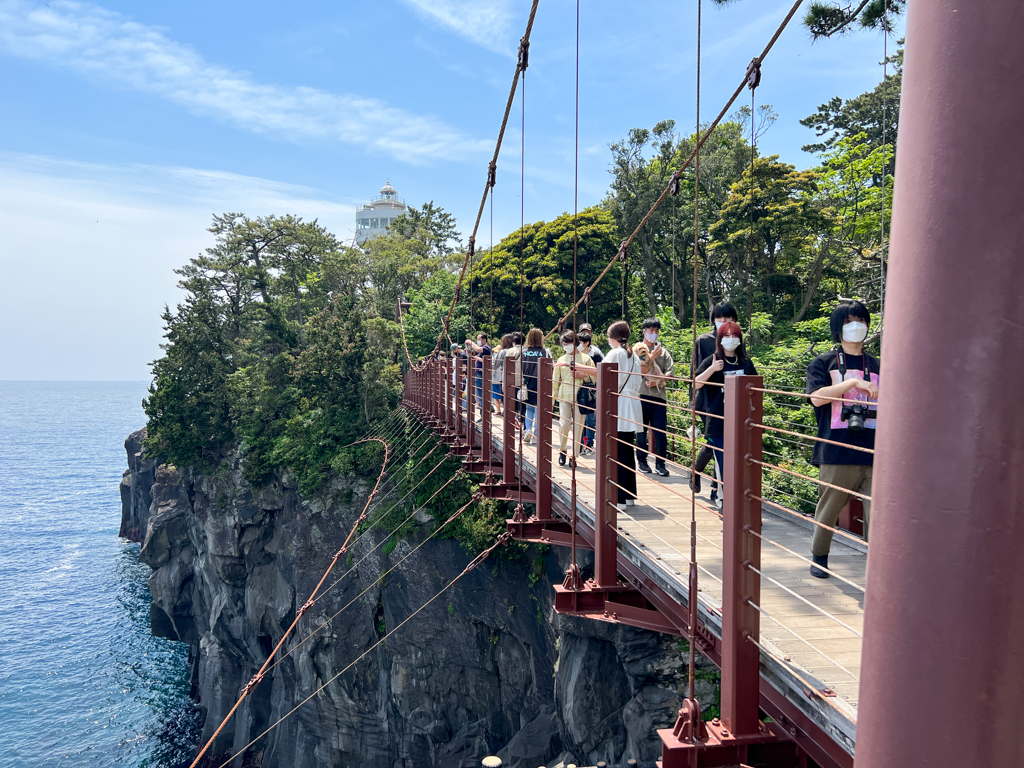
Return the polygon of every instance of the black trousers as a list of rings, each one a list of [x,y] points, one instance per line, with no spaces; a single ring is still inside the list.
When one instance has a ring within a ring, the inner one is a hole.
[[[647,463],[648,441],[647,428],[652,428],[654,445],[653,452],[661,464],[667,455],[667,408],[666,401],[646,395],[642,395],[641,400],[644,428],[644,432],[637,433],[636,444],[636,456],[638,462]]]
[[[713,462],[715,456],[715,452],[711,446],[706,444],[701,449],[696,458],[695,466],[696,472],[704,472],[708,465]],[[717,481],[709,481],[712,483],[711,498],[717,498],[718,492],[718,485]],[[710,474],[715,475],[715,470],[713,465]]]
[[[617,451],[617,483],[619,487],[615,489],[617,493],[617,503],[624,503],[627,498],[636,499],[636,478],[634,441],[636,432],[618,432]]]

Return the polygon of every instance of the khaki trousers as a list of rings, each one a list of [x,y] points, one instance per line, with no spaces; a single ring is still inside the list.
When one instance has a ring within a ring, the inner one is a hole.
[[[824,482],[871,496],[872,467],[865,465],[845,465],[821,464],[819,470],[819,479]],[[819,499],[815,512],[815,521],[834,528],[843,508],[851,498],[851,494],[819,484]],[[834,532],[815,525],[811,549],[813,556],[824,556],[829,554]],[[864,540],[868,537],[870,510],[870,500],[863,499],[864,518],[863,522]]]
[[[575,427],[573,437],[575,448],[574,454],[578,456],[582,449],[581,438],[584,422],[584,418],[580,411],[578,404],[558,400],[560,421],[560,452],[566,452],[569,431],[573,424],[573,418],[575,418]]]

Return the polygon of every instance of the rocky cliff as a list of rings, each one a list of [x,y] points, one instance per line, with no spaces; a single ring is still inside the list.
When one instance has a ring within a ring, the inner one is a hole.
[[[314,692],[454,579],[471,559],[455,540],[431,540],[392,575],[381,577],[437,524],[425,513],[418,516],[419,530],[385,555],[380,547],[305,614],[285,648],[294,651],[257,686],[213,745],[207,765],[218,765],[292,710],[297,710],[247,751],[244,765],[281,767],[356,766],[363,768],[476,767],[483,756],[496,752],[509,765],[531,768],[561,761],[619,764],[632,757],[648,765],[661,756],[655,729],[674,723],[685,678],[685,654],[679,639],[609,624],[560,617],[553,612],[551,583],[562,581],[564,553],[532,551],[520,560],[491,559],[462,579],[400,630],[319,693]],[[142,430],[127,438],[128,466],[122,482],[122,535],[142,542],[142,559],[151,567],[152,633],[189,644],[192,662],[192,695],[205,711],[204,741],[210,736],[310,594],[363,507],[374,479],[340,478],[316,498],[303,499],[284,472],[264,488],[250,488],[232,456],[215,474],[203,475],[142,457]],[[353,548],[356,562],[387,534],[370,530]],[[366,589],[366,593],[306,643],[295,644]],[[714,684],[701,679],[700,701],[713,704]],[[348,569],[339,562],[337,578]]]

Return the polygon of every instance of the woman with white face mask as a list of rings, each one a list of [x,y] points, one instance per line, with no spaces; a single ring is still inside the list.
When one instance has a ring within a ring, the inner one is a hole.
[[[835,527],[842,509],[853,495],[870,495],[877,409],[880,361],[864,351],[864,344],[870,325],[870,313],[860,301],[842,301],[833,312],[830,321],[830,328],[836,348],[812,360],[807,369],[807,390],[818,421],[818,437],[831,442],[815,442],[811,463],[819,467],[819,479],[833,487],[821,485],[814,519],[826,526]],[[821,526],[815,526],[811,549],[814,565],[809,569],[812,576],[828,579],[828,558],[833,532]],[[863,535],[867,539],[871,501],[863,499]],[[850,489],[846,493],[837,488]]]
[[[558,404],[560,433],[559,466],[565,466],[567,462],[567,440],[571,429],[573,433],[573,447],[572,456],[568,458],[569,464],[575,464],[575,457],[580,455],[582,448],[581,437],[585,420],[578,403],[578,394],[582,384],[595,382],[595,377],[591,372],[594,364],[590,356],[577,351],[577,338],[574,331],[566,330],[560,338],[564,353],[559,357],[554,366],[553,381],[553,395]]]
[[[706,418],[706,435],[708,442],[715,449],[716,476],[720,481],[724,479],[722,452],[724,448],[724,391],[725,377],[733,375],[757,375],[756,368],[746,355],[742,340],[742,331],[737,323],[729,321],[722,324],[718,329],[716,340],[716,351],[702,362],[697,370],[694,386],[696,390],[704,390],[703,402],[709,414]],[[723,505],[723,494],[719,492],[716,504],[720,509]]]

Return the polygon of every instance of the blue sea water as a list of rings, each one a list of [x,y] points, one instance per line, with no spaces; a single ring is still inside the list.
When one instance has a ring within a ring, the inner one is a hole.
[[[119,538],[120,504],[118,484],[126,463],[123,439],[146,422],[141,407],[146,385],[141,382],[0,382],[0,767],[55,766],[74,768],[81,766],[169,768],[189,764],[197,737],[197,712],[188,698],[188,650],[184,645],[149,636],[149,568],[138,561],[139,546]]]

